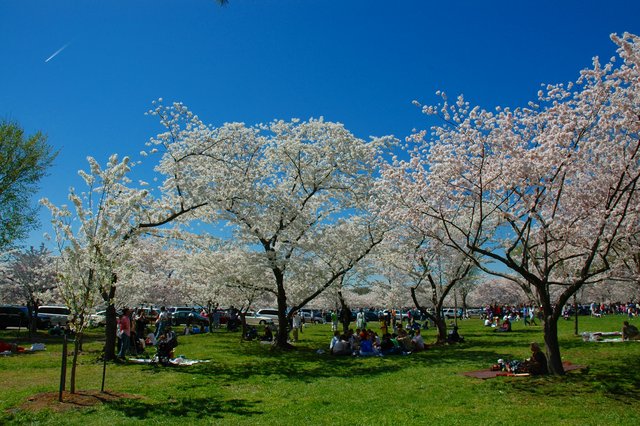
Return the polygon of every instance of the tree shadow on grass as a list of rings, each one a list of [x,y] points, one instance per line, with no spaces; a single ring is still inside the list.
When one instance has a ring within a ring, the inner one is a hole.
[[[172,418],[184,420],[186,418],[223,418],[228,414],[247,416],[263,415],[263,411],[256,409],[261,401],[249,401],[238,399],[221,400],[214,397],[210,398],[191,398],[187,396],[183,397],[172,398],[166,402],[151,402],[143,400],[122,399],[105,403],[114,410],[124,413],[127,417],[141,420],[151,418]]]
[[[513,392],[537,395],[543,395],[550,398],[574,397],[583,394],[599,393],[606,397],[634,407],[640,402],[640,370],[628,367],[638,364],[638,358],[634,356],[623,358],[617,358],[613,361],[609,359],[594,367],[568,373],[562,376],[551,376],[531,377],[524,380],[517,379],[500,381],[496,381],[494,386],[498,388],[506,388]]]
[[[245,380],[252,377],[272,377],[284,380],[306,383],[310,383],[319,378],[347,378],[355,376],[371,376],[393,372],[405,368],[405,366],[388,362],[385,358],[379,357],[363,359],[358,357],[334,357],[330,355],[317,355],[313,360],[302,354],[288,354],[277,358],[268,357],[264,359],[259,359],[238,363],[228,363],[222,364],[213,362],[193,365],[189,367],[174,367],[173,371],[190,375],[219,378],[226,382],[231,382],[239,380]],[[148,369],[157,369],[158,367],[149,366]]]

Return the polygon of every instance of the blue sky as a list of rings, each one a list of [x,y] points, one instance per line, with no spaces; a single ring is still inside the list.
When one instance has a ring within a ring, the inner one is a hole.
[[[616,53],[608,35],[613,32],[640,33],[640,1],[476,1],[432,2],[425,0],[230,0],[230,5],[220,8],[214,0],[0,0],[0,118],[18,121],[30,134],[41,129],[60,154],[35,199],[46,196],[58,204],[64,203],[69,186],[81,187],[76,171],[85,167],[88,154],[104,163],[111,152],[135,157],[147,140],[161,130],[156,120],[144,115],[155,98],[183,102],[209,124],[239,121],[249,124],[277,119],[321,117],[342,123],[359,137],[392,134],[403,138],[414,128],[426,128],[429,122],[410,101],[434,102],[436,89],[455,95],[462,92],[469,101],[491,109],[496,105],[519,106],[534,98],[540,84],[572,80],[597,55],[607,59]],[[47,210],[40,211],[42,225],[24,244],[38,245],[42,240],[42,233],[49,230]],[[45,63],[46,59],[66,45],[60,53]]]

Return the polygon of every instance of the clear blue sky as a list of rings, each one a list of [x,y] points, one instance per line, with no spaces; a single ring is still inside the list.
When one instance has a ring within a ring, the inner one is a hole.
[[[60,154],[36,199],[46,195],[58,204],[64,203],[69,186],[81,187],[76,171],[86,167],[86,155],[95,156],[102,164],[112,152],[135,157],[149,138],[161,130],[155,119],[143,115],[155,98],[184,102],[206,122],[218,125],[230,121],[253,123],[281,119],[319,117],[340,122],[360,137],[391,134],[404,138],[414,128],[425,128],[429,124],[411,100],[435,101],[434,92],[440,88],[452,95],[463,93],[472,102],[490,108],[496,105],[519,106],[534,98],[540,84],[574,80],[579,70],[589,65],[594,55],[608,58],[616,52],[608,34],[627,31],[640,35],[640,1],[479,1],[433,2],[425,0],[230,0],[230,5],[220,8],[214,0],[0,0],[0,118],[18,121],[30,134],[41,129]],[[41,210],[42,226],[24,243],[38,245],[48,228],[49,211]],[[46,62],[47,58],[66,45],[58,55]]]

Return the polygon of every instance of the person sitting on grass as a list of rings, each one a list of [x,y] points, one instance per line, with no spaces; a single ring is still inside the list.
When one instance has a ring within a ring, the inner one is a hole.
[[[361,340],[359,354],[361,356],[374,356],[379,355],[379,353],[374,346],[375,341],[375,337],[373,332],[368,332],[367,337]]]
[[[335,331],[330,343],[330,351],[332,352],[334,347],[336,343],[340,341],[340,332],[337,330]]]
[[[421,335],[421,330],[417,329],[413,338],[412,337],[413,350],[416,351],[420,351],[425,350],[425,345],[423,337]]]
[[[381,351],[383,355],[399,355],[403,353],[403,351],[399,343],[396,338],[396,336],[388,333],[383,336],[380,347]]]
[[[398,333],[397,340],[400,345],[400,346],[404,352],[411,352],[413,349],[413,345],[411,337],[409,335],[405,329],[400,328]]]
[[[452,330],[449,331],[447,338],[447,343],[451,344],[456,343],[462,343],[464,342],[464,338],[458,334],[458,326],[454,326]]]
[[[260,340],[263,341],[272,342],[273,340],[273,335],[272,331],[271,326],[267,325],[265,327],[265,331],[264,335],[260,337]]]
[[[331,355],[352,355],[352,349],[350,344],[346,335],[340,335],[340,340],[334,344],[333,348],[331,351]]]
[[[507,318],[505,318],[500,328],[497,328],[493,331],[504,332],[511,332],[512,330],[511,323],[509,319]]]
[[[258,338],[258,334],[257,330],[255,326],[251,326],[247,331],[245,336],[245,340],[251,341]]]
[[[640,340],[640,332],[636,326],[629,324],[629,322],[624,320],[623,324],[622,333],[622,337],[623,341],[632,340]]]
[[[523,363],[524,368],[523,369],[532,375],[545,375],[549,373],[547,359],[545,355],[542,351],[540,347],[535,341],[530,344],[530,349],[533,355]]]

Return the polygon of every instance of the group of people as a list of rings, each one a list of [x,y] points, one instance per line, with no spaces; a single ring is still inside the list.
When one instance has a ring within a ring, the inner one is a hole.
[[[496,303],[486,307],[482,316],[486,326],[501,327],[500,322],[507,320],[511,323],[517,321],[523,320],[525,326],[530,325],[538,325],[537,320],[541,320],[541,316],[542,312],[539,308],[532,304],[521,304],[517,306],[504,305],[500,305]]]
[[[122,308],[122,314],[118,317],[117,324],[118,350],[117,356],[121,359],[124,359],[126,355],[130,354],[135,356],[143,353],[146,345],[157,346],[159,342],[169,339],[172,339],[175,334],[171,329],[170,324],[170,317],[166,307],[162,306],[155,320],[155,333],[147,332],[152,318],[147,317],[146,311],[142,308],[135,310],[127,308]]]
[[[383,333],[381,338],[374,330],[364,328],[358,329],[354,332],[352,328],[346,333],[341,333],[336,330],[332,339],[329,345],[330,353],[334,355],[371,356],[402,355],[406,355],[413,352],[425,350],[427,348],[421,334],[420,329],[417,329],[412,336],[404,329],[400,329],[398,334],[394,333]]]
[[[638,316],[639,314],[638,304],[634,302],[623,303],[619,302],[609,304],[592,302],[589,306],[589,312],[590,316],[596,317],[600,317],[606,315],[616,314],[620,314],[627,315],[629,319],[631,319]]]

